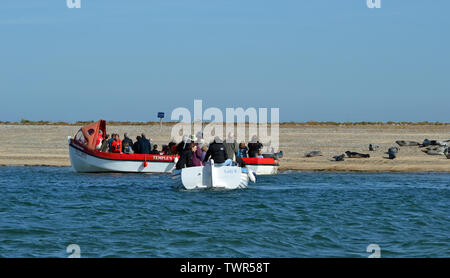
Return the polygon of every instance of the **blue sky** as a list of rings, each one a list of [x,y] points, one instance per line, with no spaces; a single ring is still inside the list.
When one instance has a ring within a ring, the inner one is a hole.
[[[193,110],[193,99],[203,99],[203,107],[255,107],[280,108],[280,121],[433,121],[450,122],[450,16],[450,1],[381,0],[381,9],[368,9],[365,0],[285,0],[281,1],[247,0],[81,0],[82,9],[67,9],[66,0],[2,0],[0,7],[0,121],[17,121],[21,119],[62,121],[93,120],[103,118],[107,120],[154,121],[159,110],[169,114],[175,107],[186,107]]]

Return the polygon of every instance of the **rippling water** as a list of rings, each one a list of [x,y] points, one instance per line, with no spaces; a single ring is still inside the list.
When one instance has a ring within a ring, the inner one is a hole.
[[[81,257],[367,257],[366,247],[370,244],[379,244],[382,257],[450,257],[450,173],[318,173],[284,172],[277,176],[260,176],[257,183],[244,190],[226,191],[210,190],[191,192],[175,188],[169,175],[109,174],[75,174],[71,168],[45,167],[0,167],[0,257],[67,257],[66,247],[70,244],[80,245]]]

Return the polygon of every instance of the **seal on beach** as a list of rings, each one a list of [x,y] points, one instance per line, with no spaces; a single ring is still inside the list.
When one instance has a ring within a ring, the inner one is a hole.
[[[437,146],[433,147],[429,147],[424,150],[421,150],[425,153],[429,155],[444,155],[445,153],[446,148],[443,146]]]
[[[395,142],[400,146],[416,146],[420,145],[420,143],[415,141],[409,141],[399,140]]]
[[[399,150],[399,148],[397,147],[392,147],[387,150],[389,151],[385,153],[389,155],[389,159],[395,159],[397,154]]]
[[[370,155],[368,154],[361,154],[363,153],[353,152],[347,151],[345,152],[349,158],[370,158]]]
[[[380,147],[378,145],[369,144],[369,151],[375,151]]]
[[[311,157],[322,156],[322,155],[321,151],[312,151],[310,152],[306,154],[305,153],[305,157]]]
[[[344,161],[345,155],[346,154],[342,154],[340,155],[332,157],[336,160],[334,161]]]
[[[449,145],[449,140],[440,141],[436,140],[433,140],[425,139],[422,144],[418,145],[421,147],[434,146],[443,146],[445,147]]]
[[[426,147],[431,145],[431,141],[428,139],[424,139],[423,143],[419,146],[422,147]]]
[[[450,145],[450,143],[446,141],[436,141],[436,145],[444,147],[448,147],[446,146]]]
[[[450,159],[450,148],[447,148],[444,152],[445,156],[446,154],[447,159]]]

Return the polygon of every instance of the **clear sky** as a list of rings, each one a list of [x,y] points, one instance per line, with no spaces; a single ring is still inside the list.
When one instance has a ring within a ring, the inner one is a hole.
[[[159,110],[169,113],[178,106],[193,109],[193,99],[203,99],[205,107],[257,107],[280,107],[280,121],[433,121],[450,122],[450,0],[381,0],[381,9],[368,9],[365,0],[150,0],[81,0],[82,9],[67,9],[66,0],[0,0],[0,121],[17,121],[21,119],[61,121],[93,120],[154,121]]]

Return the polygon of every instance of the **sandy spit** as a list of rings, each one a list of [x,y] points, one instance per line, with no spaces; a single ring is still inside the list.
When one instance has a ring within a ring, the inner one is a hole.
[[[433,140],[450,140],[450,126],[437,126],[433,125],[407,126],[333,126],[329,126],[304,126],[280,127],[280,148],[284,153],[284,157],[280,162],[280,170],[319,171],[348,171],[381,172],[389,171],[398,172],[450,172],[450,160],[443,156],[431,156],[424,153],[417,147],[401,147],[398,158],[394,160],[386,159],[387,155],[385,153],[389,147],[396,146],[395,140],[408,140],[421,142],[426,138]],[[67,137],[75,135],[79,127],[73,126],[25,125],[0,125],[0,165],[34,165],[57,166],[70,166],[67,142]],[[167,126],[160,131],[160,126],[108,126],[108,133],[112,132],[122,134],[126,131],[134,139],[137,135],[143,132],[160,146],[167,143],[170,138],[171,127]],[[333,162],[332,157],[343,153],[347,150],[364,153],[368,153],[372,156],[367,159],[353,159],[347,158],[342,162]],[[324,156],[309,158],[304,157],[305,153],[313,150],[320,150]],[[381,146],[377,151],[371,152],[367,149],[370,143]]]

